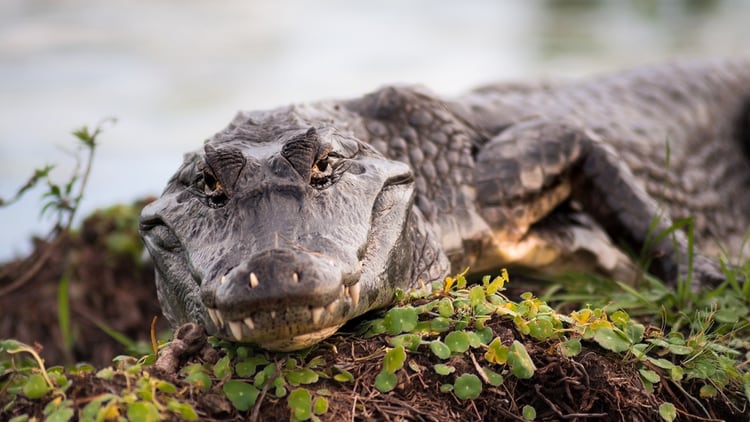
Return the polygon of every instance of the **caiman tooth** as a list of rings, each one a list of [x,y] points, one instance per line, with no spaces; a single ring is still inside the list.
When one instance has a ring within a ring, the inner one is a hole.
[[[240,341],[242,338],[242,323],[238,321],[228,321],[229,328],[231,332],[232,335],[234,336],[235,340]]]
[[[271,311],[270,314],[271,319],[275,319],[276,317],[276,311],[274,310],[275,311]]]
[[[336,306],[337,300],[335,300],[328,305],[326,306],[326,310],[329,314],[333,315],[336,309]]]
[[[351,297],[353,306],[355,307],[358,305],[360,298],[361,286],[358,284],[360,283],[356,283],[352,285],[348,288],[349,293],[350,297]]]
[[[251,272],[249,276],[249,281],[251,288],[255,288],[259,285],[259,281],[258,278],[254,272]]]
[[[293,272],[292,277],[293,281],[296,283],[300,282],[299,281],[299,276],[297,272]]]
[[[252,330],[256,329],[255,328],[255,325],[253,319],[250,317],[248,317],[243,320],[243,321],[246,326]]]
[[[217,317],[216,310],[212,308],[207,308],[209,316],[213,323],[217,326],[219,326],[219,322]]]
[[[322,315],[324,311],[324,307],[320,306],[322,307],[316,307],[311,309],[312,320],[314,324],[318,324],[320,321],[322,317]]]
[[[226,283],[226,277],[227,276],[223,275],[220,280],[220,284],[222,285]]]
[[[215,311],[216,319],[218,320],[218,324],[217,325],[221,328],[223,328],[225,323],[223,317],[221,313],[217,308]]]

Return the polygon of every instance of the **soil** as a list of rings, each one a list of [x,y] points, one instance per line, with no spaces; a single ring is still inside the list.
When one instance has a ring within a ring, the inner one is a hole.
[[[316,347],[307,357],[323,356],[328,364],[344,368],[353,374],[354,382],[346,383],[323,379],[313,388],[330,390],[330,407],[322,420],[415,420],[419,421],[520,420],[521,409],[527,405],[534,406],[538,420],[572,420],[656,421],[661,419],[657,410],[662,402],[672,402],[678,409],[678,420],[750,420],[750,410],[731,407],[731,397],[719,397],[697,403],[691,397],[699,397],[698,386],[685,381],[680,389],[668,382],[656,383],[653,394],[646,392],[635,364],[588,343],[577,357],[567,358],[553,351],[553,345],[528,341],[507,321],[495,320],[489,326],[508,346],[516,339],[524,344],[538,369],[530,380],[521,380],[509,375],[499,387],[485,387],[479,399],[463,401],[439,389],[446,380],[431,369],[439,360],[431,353],[409,353],[413,364],[398,372],[398,386],[387,394],[374,388],[376,375],[380,372],[387,340],[384,335],[368,339],[354,333],[357,322],[344,327],[341,332]],[[86,220],[79,234],[64,234],[50,242],[38,241],[34,253],[27,259],[5,264],[0,273],[0,336],[38,345],[48,366],[86,361],[99,368],[111,365],[112,357],[125,352],[125,347],[100,328],[104,324],[134,340],[148,342],[152,318],[160,314],[154,286],[153,269],[143,260],[139,249],[113,253],[112,235],[127,230],[132,235],[134,227],[123,229],[116,219],[96,213]],[[254,410],[239,414],[222,394],[198,393],[178,376],[179,368],[196,361],[215,361],[219,354],[205,343],[203,349],[180,357],[176,368],[152,367],[153,374],[191,391],[183,398],[196,409],[201,420],[291,420],[286,399],[262,393]],[[80,409],[98,394],[122,390],[124,381],[116,377],[108,382],[90,374],[73,375],[74,383],[68,395]],[[74,347],[65,348],[58,321],[58,288],[61,279],[66,273],[69,277],[71,323],[74,335]],[[40,417],[43,404],[20,398],[9,414],[0,413],[1,420],[26,412]],[[456,367],[456,373],[476,373],[476,363],[463,357],[457,357],[447,363]],[[26,281],[18,283],[46,255],[50,255],[37,273]],[[483,361],[481,349],[473,350],[477,361]],[[162,318],[159,329],[167,329]],[[274,362],[274,354],[266,354],[269,360]]]
[[[126,347],[100,328],[105,325],[131,340],[150,343],[150,325],[154,316],[162,316],[156,296],[153,267],[142,256],[142,246],[127,244],[137,240],[137,227],[134,219],[143,202],[136,204],[94,213],[83,222],[81,230],[76,233],[62,233],[50,241],[36,239],[33,253],[27,258],[4,264],[0,271],[0,338],[11,338],[41,347],[41,355],[48,365],[69,364],[86,361],[97,367],[110,365],[113,357],[126,352]],[[69,306],[72,346],[66,347],[59,322],[58,291],[63,276],[69,279]],[[162,317],[157,323],[157,329],[162,331],[168,328]]]

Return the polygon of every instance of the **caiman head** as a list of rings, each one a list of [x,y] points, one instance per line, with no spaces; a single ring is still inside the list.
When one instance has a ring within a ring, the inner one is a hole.
[[[334,127],[332,120],[300,119],[292,107],[265,113],[239,114],[230,126],[205,143],[203,150],[188,155],[160,198],[143,209],[140,221],[141,234],[155,263],[158,294],[164,313],[174,326],[191,321],[204,324],[211,333],[230,340],[255,343],[270,350],[293,350],[303,348],[328,337],[347,321],[367,311],[392,303],[394,291],[418,285],[426,259],[443,260],[436,241],[431,241],[418,210],[414,206],[414,177],[408,165],[388,159],[355,137],[352,132]]]

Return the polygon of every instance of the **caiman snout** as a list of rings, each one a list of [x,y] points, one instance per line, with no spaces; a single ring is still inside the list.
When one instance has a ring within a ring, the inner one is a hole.
[[[204,281],[201,291],[202,299],[217,330],[238,341],[258,343],[267,348],[280,350],[297,349],[318,341],[321,335],[326,337],[343,323],[342,316],[359,303],[358,272],[346,267],[339,260],[319,254],[288,249],[272,249],[258,253],[238,266],[228,269],[214,280]]]

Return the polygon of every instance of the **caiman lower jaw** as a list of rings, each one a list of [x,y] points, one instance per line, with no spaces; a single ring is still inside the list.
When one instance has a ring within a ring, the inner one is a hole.
[[[284,352],[289,352],[303,349],[318,343],[334,334],[344,323],[338,325],[321,329],[317,331],[299,335],[288,339],[280,339],[272,340],[258,344],[261,348],[268,350]]]
[[[303,349],[317,343],[334,334],[349,319],[364,312],[359,309],[361,289],[359,282],[349,286],[344,286],[339,298],[325,306],[298,306],[253,312],[240,319],[228,319],[226,314],[215,308],[207,308],[208,314],[218,331],[216,335],[225,339],[242,343],[253,343],[267,350],[278,351],[291,351]]]

